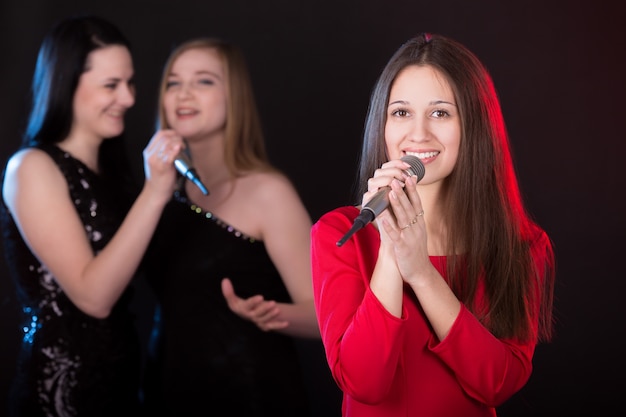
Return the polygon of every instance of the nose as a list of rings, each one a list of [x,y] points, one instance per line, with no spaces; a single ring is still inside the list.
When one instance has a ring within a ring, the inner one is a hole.
[[[429,134],[428,126],[427,121],[416,117],[410,123],[409,129],[407,133],[408,139],[415,142],[420,142],[428,140]]]
[[[135,90],[133,86],[125,84],[120,87],[118,97],[118,101],[122,104],[128,107],[134,106],[135,100]]]
[[[181,83],[179,87],[176,92],[179,99],[180,98],[185,98],[189,96],[190,96],[190,92],[191,88],[189,83]]]

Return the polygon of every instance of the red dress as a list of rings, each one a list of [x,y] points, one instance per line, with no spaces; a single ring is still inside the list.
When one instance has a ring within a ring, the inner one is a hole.
[[[463,304],[447,337],[440,343],[432,330],[413,292],[407,286],[404,292],[402,318],[397,318],[389,313],[370,290],[369,283],[376,261],[380,243],[379,232],[370,224],[355,234],[340,248],[335,244],[350,228],[359,211],[356,207],[341,207],[322,216],[312,229],[312,273],[317,316],[330,370],[343,395],[342,414],[346,417],[412,416],[471,417],[496,416],[496,408],[525,385],[532,371],[532,358],[536,343],[496,339]],[[430,260],[445,278],[446,257],[432,256]]]

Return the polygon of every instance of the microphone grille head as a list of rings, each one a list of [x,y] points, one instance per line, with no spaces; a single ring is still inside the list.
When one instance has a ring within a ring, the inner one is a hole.
[[[406,155],[401,158],[401,160],[409,164],[411,166],[407,170],[408,174],[412,176],[415,175],[417,178],[417,183],[424,177],[425,173],[425,168],[419,158],[413,155]]]

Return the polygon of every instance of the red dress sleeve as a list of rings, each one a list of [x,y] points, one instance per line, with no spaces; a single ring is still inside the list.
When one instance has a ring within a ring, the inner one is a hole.
[[[361,246],[361,243],[377,239],[378,232],[370,225],[360,231],[341,247],[336,247],[336,242],[350,229],[356,208],[344,207],[320,219],[312,229],[312,263],[314,282],[314,291],[317,315],[331,373],[341,389],[357,399],[373,403],[386,396],[394,376],[395,366],[389,366],[398,362],[404,330],[402,321],[388,313],[369,289],[369,277],[377,258],[377,248],[370,245]]]
[[[525,385],[532,372],[532,358],[536,343],[531,341],[523,343],[505,339],[498,339],[489,332],[463,305],[460,313],[447,337],[440,344],[435,337],[431,337],[428,348],[442,360],[454,373],[459,384],[466,393],[480,402],[494,407],[500,405]]]

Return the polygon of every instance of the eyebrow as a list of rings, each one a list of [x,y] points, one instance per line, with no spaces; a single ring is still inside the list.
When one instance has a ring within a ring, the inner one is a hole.
[[[201,70],[196,72],[195,71],[194,75],[208,75],[221,79],[221,76],[218,74],[214,72],[206,70]],[[179,76],[178,74],[174,72],[170,72],[168,76]]]
[[[435,100],[428,103],[430,105],[446,104],[451,105],[455,107],[457,107],[458,106],[454,103],[449,102],[444,100]],[[397,100],[393,102],[388,103],[390,104],[388,105],[401,104],[405,105],[409,104],[409,102],[404,100]]]
[[[104,82],[109,83],[109,82],[113,82],[117,83],[122,82],[122,78],[116,77],[109,77],[104,79]]]

